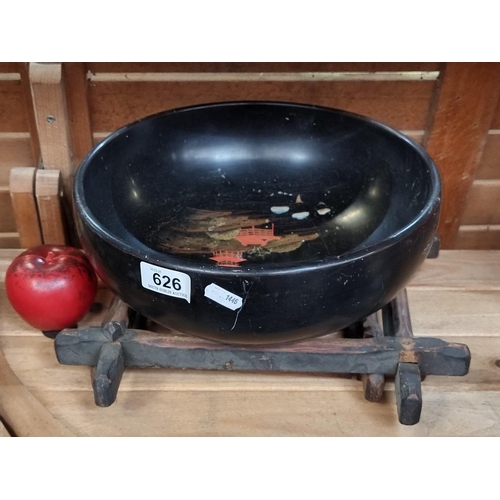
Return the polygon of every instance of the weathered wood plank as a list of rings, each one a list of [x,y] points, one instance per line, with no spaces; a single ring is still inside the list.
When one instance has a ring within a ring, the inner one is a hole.
[[[440,67],[439,63],[433,62],[88,62],[88,70],[94,73],[103,72],[276,72],[333,71],[437,71]]]
[[[491,134],[491,130],[488,135],[479,167],[476,174],[476,179],[500,179],[500,133]]]
[[[34,104],[32,97],[31,87],[29,75],[29,63],[23,62],[18,64],[18,68],[21,80],[21,84],[23,95],[24,105],[29,132],[31,140],[32,162],[32,166],[38,166],[41,159],[40,141],[37,128]]]
[[[491,126],[492,129],[500,129],[500,102],[498,102],[495,111]]]
[[[23,251],[20,249],[2,249],[0,252],[0,282],[2,286],[0,286],[0,298],[4,289],[3,285],[5,278],[5,273],[8,267],[14,258]],[[0,315],[0,321],[1,323],[1,318],[5,315],[3,307],[2,309],[2,315]],[[0,331],[2,331],[1,325],[0,327]]]
[[[28,132],[29,128],[25,111],[23,95],[22,85],[20,80],[12,81],[4,81],[0,79],[0,132]]]
[[[12,370],[3,354],[0,348],[0,414],[2,418],[9,426],[17,436],[23,437],[28,436],[56,437],[63,436],[73,436],[74,434],[51,414],[32,394],[21,382]]]
[[[12,204],[17,230],[19,234],[20,243],[23,248],[29,248],[42,244],[42,235],[35,197],[35,183],[36,169],[33,167],[16,167],[11,170],[10,183],[10,192]]]
[[[473,182],[469,191],[465,204],[461,221],[461,225],[491,225],[500,224],[500,178],[493,180],[477,180]]]
[[[394,376],[403,354],[411,354],[418,360],[423,374],[450,375],[464,375],[468,371],[470,354],[465,345],[447,343],[439,339],[431,338],[400,339],[387,337],[376,339],[336,339],[330,343],[324,342],[304,341],[291,345],[249,349],[229,346],[182,336],[161,335],[139,330],[127,330],[119,340],[122,346],[125,365],[129,367],[154,367],[194,369],[251,371],[255,370],[318,373],[379,373]],[[103,330],[98,327],[84,330],[62,330],[55,339],[55,347],[58,360],[61,364],[97,365],[103,345]]]
[[[126,124],[150,114],[178,107],[213,102],[240,100],[267,100],[290,101],[334,107],[366,115],[387,123],[399,129],[420,130],[424,128],[435,84],[434,81],[398,82],[241,82],[103,82],[91,83],[89,90],[89,99],[93,132],[112,131]]]
[[[19,234],[16,232],[13,232],[9,233],[0,233],[0,249],[5,249],[20,248],[20,243]]]
[[[82,62],[69,62],[63,64],[63,68],[66,92],[73,158],[75,167],[79,165],[85,156],[93,146],[88,100],[87,64]]]
[[[394,392],[389,392],[381,403],[371,403],[365,400],[361,391],[355,392],[338,391],[326,394],[322,391],[279,391],[249,392],[236,390],[224,392],[184,390],[151,394],[146,391],[120,392],[116,402],[110,408],[102,409],[94,404],[92,392],[40,390],[33,393],[58,419],[80,435],[93,436],[298,436],[478,436],[500,436],[500,398],[497,392],[482,392],[426,391],[424,381],[425,403],[419,424],[415,426],[403,426],[398,424]]]
[[[0,419],[0,437],[11,437],[10,433],[8,431]]]
[[[35,165],[32,159],[31,144],[29,133],[0,133],[0,185],[3,186],[8,185],[10,170],[13,167],[33,167]]]
[[[443,186],[442,216],[438,230],[441,239],[442,249],[454,248],[464,208],[464,201],[474,178],[492,121],[496,103],[500,94],[500,63],[448,63],[445,69],[438,97],[428,140],[424,144],[440,170]]]
[[[341,391],[363,392],[362,385],[355,375],[346,374],[339,376],[323,373],[309,374],[266,372],[213,371],[177,369],[140,368],[126,368],[121,383],[119,393],[131,391],[146,391],[152,393],[166,391],[293,391],[299,392],[316,391],[334,392]],[[22,382],[31,390],[92,391],[89,366],[61,365],[57,361],[53,342],[38,332],[31,336],[0,333],[0,346],[13,369]],[[446,337],[447,341],[468,344],[472,354],[469,373],[463,376],[426,376],[424,383],[424,391],[500,391],[500,368],[495,364],[500,357],[500,332],[495,331],[488,337]],[[386,383],[386,391],[393,391],[395,386],[389,377]],[[39,377],[43,371],[43,378]]]
[[[500,226],[498,225],[491,226],[479,225],[472,226],[460,226],[455,246],[456,250],[495,250],[500,249]]]
[[[65,223],[61,200],[62,182],[60,170],[38,169],[36,175],[36,183],[35,187],[36,201],[41,231],[44,244],[65,245],[67,241]]]
[[[18,71],[17,67],[19,63],[13,62],[0,62],[0,73],[14,73]]]
[[[67,200],[72,200],[72,186],[74,171],[72,157],[68,115],[63,77],[61,64],[30,63],[30,78],[32,95],[35,108],[35,113],[42,158],[44,165],[46,169],[55,169],[61,171],[64,194]]]
[[[440,289],[432,289],[425,287],[409,287],[408,292],[414,335],[419,336],[436,336],[442,338],[465,336],[463,337],[500,335],[500,290],[468,290],[464,288],[460,290]],[[462,341],[467,343],[467,338]]]
[[[411,282],[410,289],[417,287],[437,290],[441,289],[476,290],[500,290],[500,252],[494,251],[449,251],[443,250],[437,259],[427,259],[422,265]]]
[[[5,187],[0,187],[0,232],[15,232],[17,231],[13,209],[9,190],[7,186],[3,186]]]

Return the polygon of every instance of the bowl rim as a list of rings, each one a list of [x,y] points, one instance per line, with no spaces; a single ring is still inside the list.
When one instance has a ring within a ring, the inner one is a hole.
[[[441,178],[437,167],[431,157],[423,147],[393,127],[369,117],[340,109],[324,106],[283,101],[274,101],[245,100],[208,103],[181,107],[145,116],[117,129],[89,151],[80,164],[76,171],[73,184],[74,206],[77,217],[109,244],[121,251],[140,259],[161,266],[168,266],[180,271],[189,272],[201,272],[206,274],[250,276],[300,272],[332,266],[340,266],[382,251],[396,244],[417,230],[439,211],[441,202]],[[401,139],[417,152],[429,169],[431,184],[431,190],[427,201],[417,216],[410,222],[391,235],[372,244],[337,256],[326,256],[313,261],[295,261],[272,263],[255,264],[250,268],[235,268],[206,266],[200,262],[157,251],[147,246],[131,235],[142,247],[147,248],[146,252],[132,246],[108,231],[97,219],[86,202],[82,181],[89,164],[99,151],[116,138],[144,121],[152,120],[165,116],[208,108],[247,105],[263,105],[301,108],[324,111],[342,115],[362,121]]]

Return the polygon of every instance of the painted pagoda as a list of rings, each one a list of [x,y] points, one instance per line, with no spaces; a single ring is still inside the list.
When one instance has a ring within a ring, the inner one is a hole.
[[[259,228],[254,227],[241,229],[235,239],[239,241],[243,246],[254,245],[266,246],[269,241],[275,240],[279,240],[280,237],[274,235],[274,225],[273,223],[271,229]]]

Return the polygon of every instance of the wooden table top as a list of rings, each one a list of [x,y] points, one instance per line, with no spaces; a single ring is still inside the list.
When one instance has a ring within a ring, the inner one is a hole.
[[[0,250],[0,346],[23,391],[45,412],[44,416],[57,424],[64,434],[82,436],[500,436],[500,251],[442,251],[438,259],[425,262],[408,288],[411,317],[415,336],[439,337],[446,341],[464,343],[471,349],[472,360],[469,373],[464,377],[427,376],[422,383],[423,407],[420,422],[413,426],[402,426],[398,421],[393,382],[387,382],[383,400],[378,404],[364,400],[362,383],[354,377],[285,374],[218,372],[204,372],[191,370],[125,369],[116,402],[108,408],[97,407],[94,403],[89,366],[61,366],[56,359],[52,341],[24,323],[12,309],[6,297],[4,284],[5,270],[20,250]],[[102,314],[89,314],[81,325],[99,325]],[[102,288],[97,298],[106,304],[109,299],[109,293]],[[0,422],[0,437],[9,434]],[[34,434],[24,426],[23,435]]]

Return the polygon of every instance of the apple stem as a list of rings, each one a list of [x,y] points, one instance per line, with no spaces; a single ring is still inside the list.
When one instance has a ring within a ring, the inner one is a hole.
[[[49,262],[53,259],[55,255],[53,251],[49,251],[47,254],[46,259],[46,261],[50,261]]]

